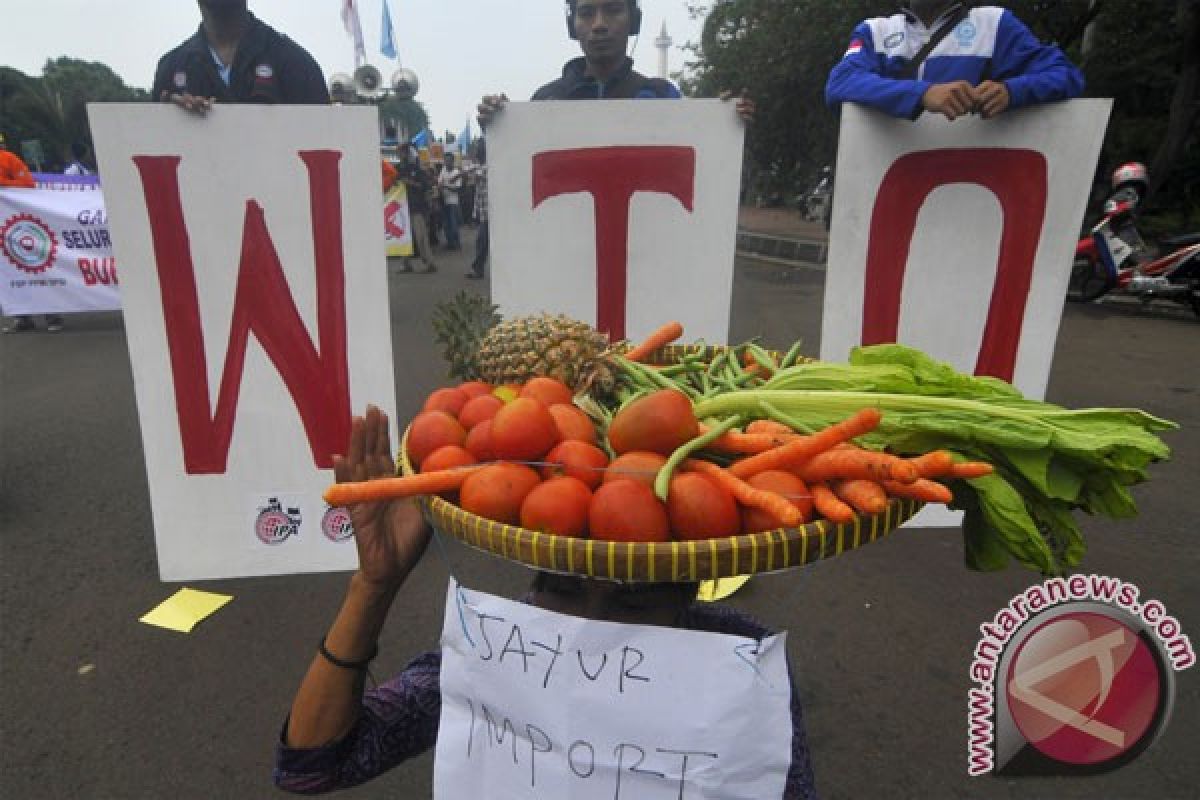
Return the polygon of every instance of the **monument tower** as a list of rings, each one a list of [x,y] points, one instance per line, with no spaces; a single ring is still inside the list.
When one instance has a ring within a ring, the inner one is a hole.
[[[668,79],[668,49],[674,42],[667,32],[665,19],[662,24],[660,33],[653,42],[659,52],[658,71],[658,77],[665,80]]]

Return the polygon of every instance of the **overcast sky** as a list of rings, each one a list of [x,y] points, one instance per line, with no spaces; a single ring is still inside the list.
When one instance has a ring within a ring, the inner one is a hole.
[[[417,72],[421,86],[417,99],[426,106],[436,133],[461,130],[482,94],[503,91],[515,100],[526,100],[538,86],[558,76],[562,63],[579,53],[578,45],[566,37],[563,2],[556,0],[389,0],[401,64]],[[158,57],[193,33],[200,20],[195,0],[4,0],[4,15],[0,30],[0,63],[39,76],[46,59],[63,55],[108,64],[130,85],[149,89]],[[353,71],[353,47],[340,19],[341,0],[250,0],[249,8],[265,22],[299,42],[315,57],[326,74]],[[643,33],[632,53],[640,71],[651,76],[657,72],[657,52],[653,43],[664,20],[675,43],[669,51],[669,70],[678,71],[690,56],[681,49],[686,42],[698,40],[702,21],[690,19],[687,0],[643,0],[644,18]],[[379,54],[382,0],[358,0],[369,62],[380,68],[386,80],[398,65]]]

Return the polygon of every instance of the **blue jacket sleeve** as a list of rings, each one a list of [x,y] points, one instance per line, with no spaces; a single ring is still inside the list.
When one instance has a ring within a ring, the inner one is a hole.
[[[872,107],[899,118],[914,119],[922,112],[921,100],[931,84],[925,81],[890,78],[885,76],[885,57],[876,52],[869,26],[863,23],[854,28],[849,49],[841,61],[833,67],[827,80],[826,99],[828,105],[835,108],[846,102],[853,102]]]
[[[1007,10],[1001,15],[993,61],[993,79],[1005,81],[1010,94],[1010,107],[1017,108],[1042,103],[1063,100],[1079,96],[1084,89],[1084,79],[1081,72],[1057,46],[1042,44],[1022,22]]]

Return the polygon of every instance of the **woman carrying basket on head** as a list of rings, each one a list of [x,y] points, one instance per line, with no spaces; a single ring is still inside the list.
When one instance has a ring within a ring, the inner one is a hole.
[[[427,547],[432,533],[414,500],[351,505],[359,563],[341,607],[326,634],[296,694],[277,749],[274,777],[279,788],[304,793],[330,791],[362,783],[436,745],[441,708],[440,651],[419,654],[405,669],[376,688],[364,691],[366,671],[392,603]],[[697,583],[621,584],[575,576],[537,572],[527,602],[558,613],[617,623],[664,626],[759,639],[771,632],[738,611],[720,606],[694,603]],[[351,482],[392,475],[395,470],[387,417],[372,406],[363,417],[354,418],[348,454],[334,459],[337,482]],[[789,696],[792,725],[791,762],[783,797],[787,800],[816,798],[802,710],[794,685]]]

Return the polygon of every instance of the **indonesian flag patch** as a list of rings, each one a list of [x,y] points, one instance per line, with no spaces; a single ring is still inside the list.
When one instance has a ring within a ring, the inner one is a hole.
[[[844,55],[844,58],[858,53],[862,51],[864,44],[861,39],[853,39],[851,42],[847,50]]]

